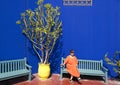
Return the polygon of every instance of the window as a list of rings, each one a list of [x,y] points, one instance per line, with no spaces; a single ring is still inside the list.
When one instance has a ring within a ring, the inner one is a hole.
[[[70,5],[73,6],[71,5],[80,6],[92,6],[92,0],[63,0],[63,5]]]

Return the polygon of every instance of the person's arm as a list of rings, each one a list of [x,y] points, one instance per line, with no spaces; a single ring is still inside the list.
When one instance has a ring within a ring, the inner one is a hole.
[[[62,66],[66,65],[64,64],[64,63],[60,65]]]
[[[64,63],[60,65],[63,66],[67,63],[69,58],[67,57],[64,62]]]

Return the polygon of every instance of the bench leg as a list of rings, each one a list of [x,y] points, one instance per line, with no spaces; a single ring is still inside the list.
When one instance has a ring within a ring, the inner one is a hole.
[[[108,81],[107,72],[105,72],[105,84],[108,85]]]
[[[29,72],[28,79],[30,82],[31,80],[31,72]]]
[[[60,75],[60,79],[62,79],[62,71],[61,69]]]

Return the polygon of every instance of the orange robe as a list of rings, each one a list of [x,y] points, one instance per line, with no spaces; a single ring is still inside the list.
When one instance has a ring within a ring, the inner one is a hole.
[[[69,57],[68,55],[64,62],[65,65],[66,63],[66,69],[68,72],[69,73],[73,76],[76,77],[80,77],[80,72],[79,72],[77,67],[78,61],[76,57],[74,56],[73,58],[70,54]]]

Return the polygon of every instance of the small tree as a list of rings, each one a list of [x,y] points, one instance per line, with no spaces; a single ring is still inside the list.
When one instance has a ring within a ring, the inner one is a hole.
[[[18,25],[19,23],[21,30],[22,28],[22,33],[29,39],[32,44],[32,46],[34,50],[39,58],[42,64],[43,63],[45,64],[48,63],[48,60],[52,52],[57,40],[60,36],[62,33],[62,27],[61,29],[62,23],[59,18],[60,14],[59,9],[60,8],[56,6],[55,8],[50,4],[48,3],[46,4],[45,5],[43,0],[38,0],[37,4],[37,8],[33,11],[31,9],[27,10],[23,13],[21,15],[21,19],[16,22]]]
[[[104,58],[107,64],[112,65],[113,66],[113,70],[117,73],[119,74],[119,78],[120,76],[120,51],[117,51],[113,54],[115,55],[111,58],[113,59],[108,58],[108,53],[105,54]]]

